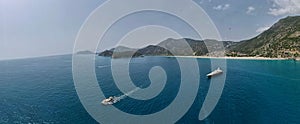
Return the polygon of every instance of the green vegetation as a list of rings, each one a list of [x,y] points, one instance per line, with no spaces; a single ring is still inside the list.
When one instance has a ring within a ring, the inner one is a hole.
[[[300,16],[295,16],[293,17],[289,17],[282,19],[271,27],[271,28],[254,38],[248,40],[242,41],[235,46],[231,49],[229,50],[232,52],[236,52],[247,55],[252,56],[270,57],[273,58],[279,57],[286,58],[291,58],[298,57],[300,52]]]
[[[223,50],[225,50],[221,48],[225,48],[226,52],[226,56],[239,57],[244,57],[255,56],[259,57],[282,58],[295,58],[300,57],[300,16],[295,16],[282,19],[278,22],[274,24],[271,28],[265,31],[259,35],[251,39],[239,42],[223,41],[222,42],[214,40],[195,40],[186,38],[184,39],[175,39],[169,38],[156,45],[150,45],[144,48],[138,49],[134,49],[123,47],[119,47],[99,53],[100,56],[110,56],[116,58],[121,57],[125,57],[154,56],[170,56],[174,55],[179,56],[221,56]],[[216,50],[209,54],[209,49]]]

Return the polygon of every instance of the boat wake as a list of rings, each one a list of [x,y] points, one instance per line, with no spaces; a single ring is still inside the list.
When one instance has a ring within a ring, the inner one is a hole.
[[[116,103],[123,99],[124,99],[131,94],[139,90],[140,88],[138,88],[138,87],[122,95],[117,97],[118,96],[110,96],[110,97],[103,100],[102,101],[101,103],[104,105],[111,105]]]
[[[101,66],[97,66],[97,68],[103,68],[110,67],[110,65],[99,65]]]
[[[139,87],[136,88],[120,96],[119,96],[115,98],[119,100],[124,99],[128,96],[132,94],[140,89]]]

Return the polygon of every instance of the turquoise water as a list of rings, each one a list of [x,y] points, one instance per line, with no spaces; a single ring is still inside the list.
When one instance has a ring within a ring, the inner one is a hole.
[[[203,121],[198,121],[198,115],[203,101],[208,89],[210,82],[204,75],[210,71],[210,63],[209,59],[198,59],[201,75],[199,91],[195,101],[188,101],[194,103],[189,110],[177,123],[200,123],[229,124],[252,123],[274,124],[291,123],[300,123],[300,63],[288,60],[282,61],[250,60],[227,60],[227,76],[224,90],[221,98],[215,109],[209,117]],[[72,59],[70,55],[15,60],[0,61],[0,123],[97,123],[85,110],[81,104],[78,97],[73,83],[72,72]],[[164,69],[168,76],[166,85],[162,92],[155,98],[148,100],[138,100],[127,97],[115,105],[118,109],[132,114],[143,115],[154,113],[162,110],[171,103],[176,96],[180,83],[180,73],[178,64],[175,58],[155,57],[145,57],[131,60],[130,69],[130,76],[136,86],[141,86],[146,87],[150,85],[150,81],[148,77],[149,70],[154,66],[160,66]],[[123,95],[115,86],[110,69],[110,58],[97,57],[96,64],[96,74],[100,85],[106,96],[117,95]]]

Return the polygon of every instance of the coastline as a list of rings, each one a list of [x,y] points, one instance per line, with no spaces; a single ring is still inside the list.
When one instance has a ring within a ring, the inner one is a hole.
[[[166,57],[175,57],[190,58],[200,58],[215,59],[230,59],[245,60],[290,60],[287,58],[276,58],[260,57],[227,57],[229,56],[220,57],[204,56],[163,56]]]

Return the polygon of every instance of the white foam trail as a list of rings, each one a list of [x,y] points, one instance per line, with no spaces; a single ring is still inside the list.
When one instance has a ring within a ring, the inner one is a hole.
[[[97,68],[101,68],[110,67],[110,65],[105,65],[101,66],[97,66]]]
[[[125,99],[126,97],[139,90],[141,88],[138,87],[134,89],[118,97],[115,98],[119,101],[122,99]]]

